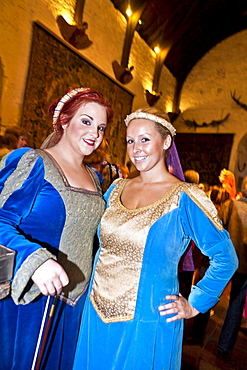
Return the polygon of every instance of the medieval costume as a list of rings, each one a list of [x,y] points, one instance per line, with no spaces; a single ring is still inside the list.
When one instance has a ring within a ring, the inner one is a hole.
[[[237,258],[228,234],[223,228],[218,218],[216,209],[204,193],[194,184],[178,183],[158,201],[143,208],[126,209],[121,202],[121,193],[128,180],[118,179],[105,194],[107,206],[99,228],[101,247],[96,258],[93,274],[83,315],[74,366],[74,370],[84,369],[121,370],[142,369],[173,370],[180,369],[183,332],[183,319],[166,323],[166,317],[159,315],[158,306],[167,303],[166,296],[179,293],[178,274],[178,262],[192,239],[202,252],[210,258],[210,266],[203,279],[192,290],[188,300],[192,306],[203,313],[217,303],[223,290],[236,268]]]
[[[94,369],[109,370],[134,370],[138,369],[173,370],[180,369],[183,332],[183,318],[205,312],[217,302],[222,291],[236,269],[237,257],[228,233],[223,229],[213,204],[195,184],[189,184],[181,181],[181,165],[172,140],[176,132],[167,115],[153,108],[147,107],[136,111],[127,116],[125,120],[127,128],[127,151],[130,159],[140,173],[136,179],[117,179],[105,194],[107,206],[99,227],[100,249],[97,255],[83,314],[74,366],[74,370],[90,370]],[[187,248],[192,239],[201,251],[211,259],[210,265],[204,277],[192,290],[189,296],[189,302],[179,294],[178,269],[179,260]]]
[[[86,167],[95,184],[95,192],[70,186],[62,170],[51,155],[44,151],[24,148],[13,151],[1,161],[0,184],[0,243],[16,251],[16,256],[11,295],[0,301],[0,325],[1,329],[0,342],[1,370],[31,369],[33,359],[47,297],[41,295],[37,286],[32,282],[31,277],[35,270],[50,258],[56,259],[68,274],[70,284],[63,289],[63,294],[57,303],[42,362],[42,369],[54,369],[68,370],[72,367],[81,316],[89,279],[91,274],[93,238],[105,204],[101,196],[101,190],[99,182],[94,169]]]

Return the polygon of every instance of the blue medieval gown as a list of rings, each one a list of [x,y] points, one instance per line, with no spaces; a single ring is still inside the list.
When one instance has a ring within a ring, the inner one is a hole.
[[[180,370],[183,329],[183,320],[167,323],[167,316],[160,316],[157,306],[168,303],[166,295],[179,294],[178,273],[178,263],[192,238],[202,252],[210,258],[210,266],[203,279],[192,290],[188,300],[199,312],[205,312],[218,302],[221,293],[237,267],[237,257],[228,233],[224,229],[219,221],[215,207],[202,191],[194,184],[178,183],[160,200],[146,207],[131,210],[124,207],[121,202],[121,192],[127,180],[119,179],[106,192],[107,207],[99,227],[99,233],[101,246],[96,258],[88,294],[84,308],[73,370],[169,370]]]
[[[30,370],[32,363],[47,297],[41,295],[37,287],[30,279],[34,271],[49,258],[56,259],[64,268],[69,277],[70,283],[65,289],[56,306],[49,333],[41,368],[51,370],[68,370],[72,368],[74,355],[79,331],[81,317],[92,266],[92,252],[94,235],[105,207],[98,178],[93,169],[87,168],[95,184],[95,192],[71,187],[59,166],[49,154],[41,150],[23,148],[12,152],[2,159],[0,177],[0,243],[16,251],[16,257],[11,292],[11,296],[0,301],[0,370]]]

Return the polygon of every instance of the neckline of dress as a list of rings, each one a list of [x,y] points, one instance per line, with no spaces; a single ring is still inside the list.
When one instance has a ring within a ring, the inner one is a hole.
[[[50,153],[45,150],[41,149],[38,149],[38,151],[40,151],[46,155],[48,155],[47,156],[58,171],[61,177],[63,182],[66,187],[72,189],[70,190],[85,192],[99,195],[97,185],[94,179],[90,169],[89,166],[86,165],[85,167],[90,176],[92,180],[96,190],[91,190],[83,188],[77,187],[70,185],[70,184],[63,170],[57,161]]]
[[[128,212],[140,212],[147,209],[155,207],[161,203],[173,193],[177,188],[181,186],[181,184],[184,184],[184,182],[179,182],[173,185],[169,191],[164,194],[161,198],[154,202],[146,206],[132,209],[125,207],[121,201],[121,195],[124,187],[129,180],[130,179],[123,179],[123,180],[119,187],[118,192],[117,198],[117,202],[120,208],[121,208]]]

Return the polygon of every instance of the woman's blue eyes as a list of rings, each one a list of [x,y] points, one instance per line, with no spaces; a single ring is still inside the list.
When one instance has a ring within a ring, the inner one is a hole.
[[[81,122],[85,125],[87,126],[91,125],[91,121],[90,120],[86,120],[86,118],[84,121],[84,118]],[[105,131],[106,127],[107,126],[98,126],[98,131],[103,132]]]
[[[88,120],[82,120],[82,123],[86,125],[90,125],[91,122]]]

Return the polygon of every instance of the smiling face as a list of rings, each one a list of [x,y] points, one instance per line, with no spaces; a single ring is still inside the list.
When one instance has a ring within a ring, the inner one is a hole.
[[[131,161],[140,172],[146,172],[153,169],[159,169],[165,168],[164,154],[164,150],[169,148],[171,139],[169,134],[164,140],[161,136],[155,125],[152,121],[144,119],[133,119],[129,124],[127,130],[127,151]]]
[[[61,140],[65,146],[69,145],[70,149],[71,150],[83,156],[90,155],[94,150],[98,148],[101,143],[103,139],[107,123],[107,118],[106,109],[102,106],[96,103],[91,102],[83,105],[79,108],[74,116],[70,121],[68,125],[63,125],[64,133]]]

